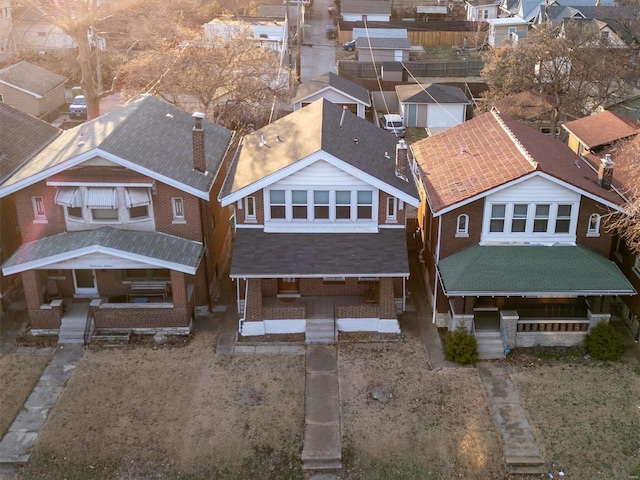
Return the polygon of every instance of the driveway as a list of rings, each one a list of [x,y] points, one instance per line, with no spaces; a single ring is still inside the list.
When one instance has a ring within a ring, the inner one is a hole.
[[[335,57],[335,49],[337,40],[326,39],[325,26],[333,21],[329,16],[328,8],[334,6],[333,0],[315,0],[312,7],[307,12],[307,18],[304,29],[303,45],[301,51],[301,82],[310,80],[330,71],[337,74],[337,69]]]

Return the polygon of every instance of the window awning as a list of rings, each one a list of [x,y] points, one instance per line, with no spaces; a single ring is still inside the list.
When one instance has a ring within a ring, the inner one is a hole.
[[[127,208],[139,207],[149,205],[151,201],[148,188],[126,188],[126,204]]]
[[[87,208],[100,209],[114,209],[117,207],[116,196],[116,188],[100,188],[94,187],[89,189],[88,187],[85,198],[85,204]]]
[[[446,296],[514,296],[545,297],[621,295],[632,295],[636,293],[633,287],[614,262],[581,246],[561,245],[548,246],[532,245],[496,245],[484,246],[476,245],[442,259],[438,264],[438,271]]]
[[[61,205],[68,207],[80,207],[81,205],[80,196],[77,187],[60,187],[57,191],[55,199],[55,203]]]

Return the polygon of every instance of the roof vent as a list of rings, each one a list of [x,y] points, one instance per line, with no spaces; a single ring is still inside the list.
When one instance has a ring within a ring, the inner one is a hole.
[[[347,106],[343,106],[343,110],[341,115],[340,124],[339,123],[341,129],[342,128],[346,112],[348,107]]]

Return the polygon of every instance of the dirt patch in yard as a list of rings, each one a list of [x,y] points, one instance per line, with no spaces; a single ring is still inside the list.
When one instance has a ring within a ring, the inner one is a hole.
[[[42,356],[7,354],[1,354],[0,360],[0,438],[4,435],[34,388],[50,359],[50,356]]]

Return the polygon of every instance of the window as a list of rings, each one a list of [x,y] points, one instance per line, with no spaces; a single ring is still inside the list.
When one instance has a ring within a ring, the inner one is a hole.
[[[357,219],[372,219],[372,191],[357,191],[357,199],[358,203],[357,208]]]
[[[92,220],[100,222],[112,222],[118,220],[118,214],[116,198],[116,188],[108,188],[98,187],[96,188],[88,188],[85,197],[85,206],[91,210]]]
[[[136,220],[145,219],[149,218],[149,207],[151,200],[148,188],[126,188],[125,193],[126,205],[129,211],[129,219]]]
[[[491,208],[490,232],[503,232],[504,228],[506,208],[506,204],[494,204]]]
[[[518,233],[525,232],[526,228],[528,208],[528,204],[515,204],[511,223],[511,232]]]
[[[329,219],[329,191],[314,191],[314,219]]]
[[[336,191],[336,219],[342,220],[351,218],[351,191]]]
[[[456,228],[456,236],[468,236],[468,222],[469,218],[467,214],[462,214],[457,217]]]
[[[571,205],[561,205],[563,204],[557,206],[557,211],[555,227],[555,233],[569,233],[570,229],[571,217]]]
[[[293,219],[307,219],[307,190],[292,190],[292,207]]]
[[[272,190],[269,192],[270,198],[270,215],[271,219],[285,219],[286,210],[285,205],[285,190]]]
[[[546,233],[548,228],[549,212],[549,204],[540,204],[536,205],[535,212],[535,217],[533,227],[533,232],[538,232],[536,233],[544,232]]]
[[[587,232],[587,236],[599,236],[600,222],[600,215],[595,213],[594,213],[590,215],[589,220]]]
[[[345,284],[346,282],[345,277],[332,276],[330,277],[324,277],[323,280],[323,284]]]
[[[185,220],[184,201],[182,197],[172,197],[171,200],[173,220],[175,222],[184,222]]]
[[[44,203],[44,200],[42,196],[33,196],[31,198],[32,202],[32,206],[34,214],[34,220],[39,222],[46,221],[46,215]]]
[[[255,221],[256,219],[256,214],[255,197],[253,196],[249,196],[245,198],[245,220],[250,221]]]
[[[66,213],[68,218],[73,220],[82,221],[83,219],[83,212],[82,207],[66,207]]]
[[[78,187],[59,187],[56,193],[55,204],[62,205],[65,209],[67,218],[76,221],[83,221],[83,211],[80,199],[81,197]]]
[[[387,221],[395,221],[397,217],[397,201],[395,197],[388,197],[387,200],[387,206],[386,217]]]

